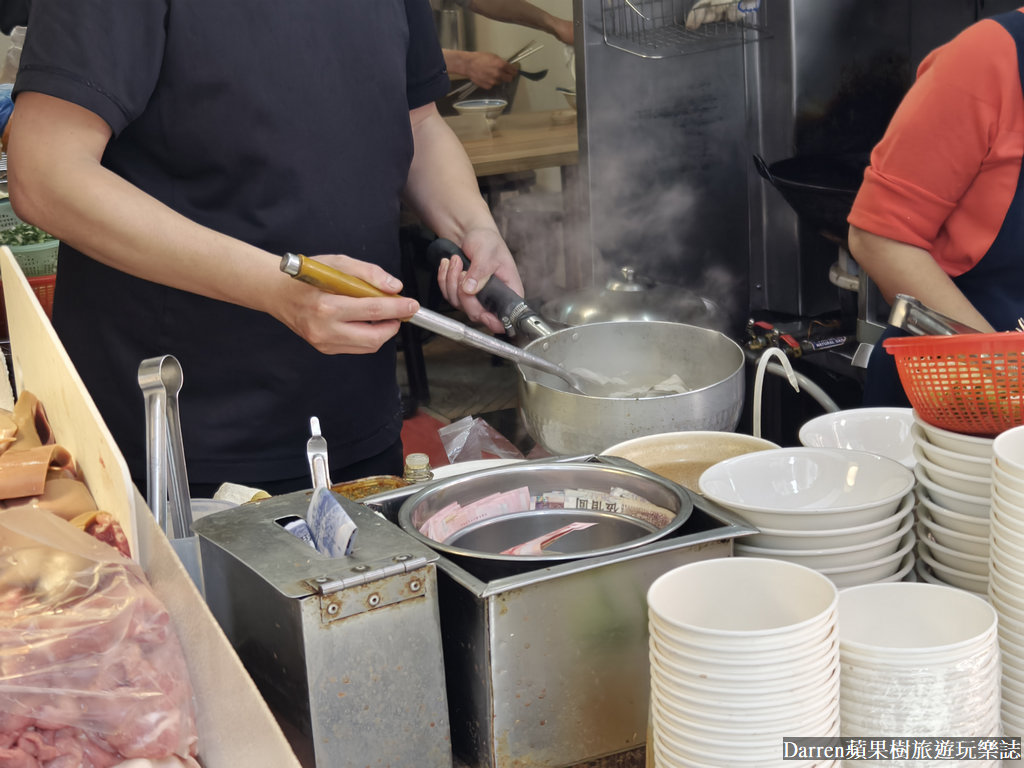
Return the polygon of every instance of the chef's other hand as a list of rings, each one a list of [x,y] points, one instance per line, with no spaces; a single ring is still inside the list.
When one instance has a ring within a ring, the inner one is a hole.
[[[490,229],[476,229],[468,232],[460,246],[470,261],[468,270],[463,271],[463,260],[456,256],[441,261],[438,270],[438,282],[444,297],[451,306],[463,310],[472,322],[481,323],[494,333],[502,333],[505,329],[499,317],[485,310],[475,295],[491,276],[502,281],[520,295],[524,295],[524,288],[510,251],[498,232]]]
[[[343,255],[321,255],[313,258],[346,273],[362,279],[391,296],[376,298],[353,298],[332,294],[281,273],[280,287],[283,299],[277,318],[321,352],[327,354],[367,354],[375,352],[399,330],[401,321],[410,317],[420,308],[415,300],[397,295],[402,289],[402,282],[379,266]]]
[[[488,52],[472,52],[469,57],[466,76],[479,88],[490,89],[502,83],[510,82],[517,76],[519,66],[510,64],[499,56]]]

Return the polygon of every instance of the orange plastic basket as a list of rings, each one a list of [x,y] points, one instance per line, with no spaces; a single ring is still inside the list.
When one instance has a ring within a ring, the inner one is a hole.
[[[38,299],[48,317],[52,317],[52,309],[56,279],[56,274],[27,278],[28,283]],[[3,298],[2,283],[0,283],[0,338],[8,338],[8,331],[6,309]]]
[[[885,350],[894,357],[902,385],[912,406],[923,420],[938,427],[965,434],[991,436],[1024,423],[1024,332],[945,336],[924,336],[888,339],[883,342]]]

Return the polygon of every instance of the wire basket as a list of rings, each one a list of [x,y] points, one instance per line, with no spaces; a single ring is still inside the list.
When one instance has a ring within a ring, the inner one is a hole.
[[[56,272],[59,243],[55,238],[39,243],[8,246],[12,252],[17,262],[27,277],[35,277],[51,275]],[[19,224],[23,223],[13,211],[9,200],[1,200],[0,205],[0,231],[11,229]]]
[[[602,0],[602,28],[605,44],[644,58],[659,58],[700,52],[756,41],[768,35],[764,24],[766,0]]]
[[[942,336],[925,336],[885,339],[882,345],[894,357],[901,383],[913,407],[924,421],[954,432],[989,437],[1024,423],[1024,333],[1012,332]]]

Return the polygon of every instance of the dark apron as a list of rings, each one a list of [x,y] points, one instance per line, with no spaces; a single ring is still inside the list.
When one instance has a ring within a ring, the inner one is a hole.
[[[967,272],[952,279],[956,285],[996,330],[1004,331],[1016,328],[1020,317],[1024,315],[1024,165],[1022,165],[1015,193],[1000,230],[990,248],[979,262]],[[863,406],[908,406],[909,402],[900,383],[894,359],[883,347],[884,339],[907,335],[903,331],[889,326],[875,345],[869,360],[863,396]],[[1021,79],[1024,83],[1024,13],[1014,11],[990,17],[1007,29],[1015,41]]]

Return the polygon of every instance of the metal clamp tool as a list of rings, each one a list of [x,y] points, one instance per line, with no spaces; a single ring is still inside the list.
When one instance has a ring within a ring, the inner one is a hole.
[[[138,381],[145,397],[146,423],[147,478],[147,500],[160,526],[171,540],[191,536],[192,516],[179,414],[178,397],[183,381],[182,370],[176,358],[170,355],[143,360],[138,371]]]

